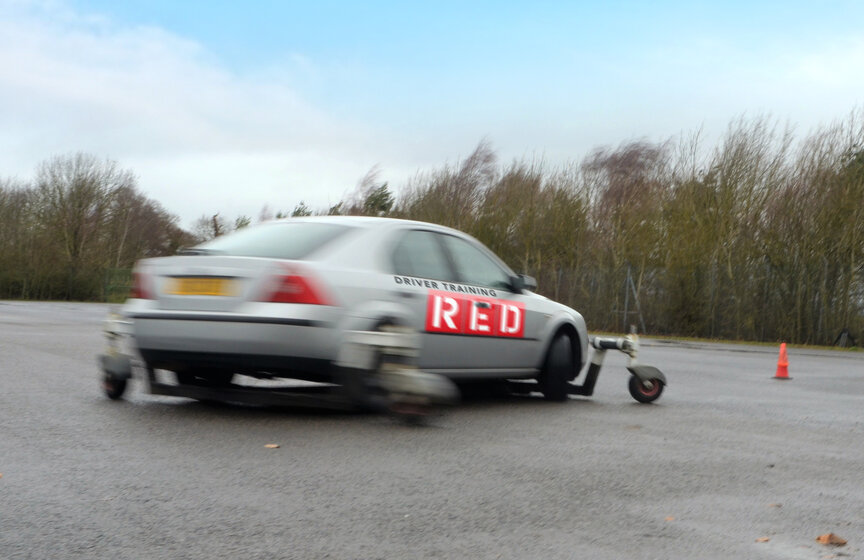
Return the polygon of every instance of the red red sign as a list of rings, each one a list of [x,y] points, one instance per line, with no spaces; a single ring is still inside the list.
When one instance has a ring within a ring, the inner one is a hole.
[[[441,291],[430,290],[427,301],[426,331],[435,332],[487,336],[523,338],[524,334],[525,308],[523,303],[478,296],[473,296]]]

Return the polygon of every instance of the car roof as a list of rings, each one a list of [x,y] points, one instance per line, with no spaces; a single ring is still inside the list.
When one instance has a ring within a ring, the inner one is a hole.
[[[432,228],[466,235],[464,232],[442,225],[419,221],[385,217],[361,216],[329,215],[325,216],[309,216],[284,218],[273,221],[278,222],[316,222],[349,225],[349,226],[370,228],[388,226],[394,227],[403,226],[418,226]]]
[[[499,257],[481,242],[466,232],[442,225],[421,221],[384,217],[362,216],[329,215],[325,216],[314,216],[292,217],[277,220],[273,222],[312,222],[338,224],[364,229],[365,231],[414,227],[432,230],[441,233],[449,233],[463,238],[472,240],[477,244],[506,270],[510,270],[509,266]]]

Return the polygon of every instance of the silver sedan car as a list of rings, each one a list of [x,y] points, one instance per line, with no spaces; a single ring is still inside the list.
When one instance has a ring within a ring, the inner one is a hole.
[[[282,219],[243,229],[172,256],[143,260],[135,267],[133,294],[121,311],[130,322],[135,348],[148,369],[173,371],[179,384],[213,387],[229,384],[236,374],[262,379],[285,378],[346,385],[335,367],[347,333],[380,330],[394,325],[416,334],[420,342],[415,362],[419,370],[458,382],[491,379],[536,380],[535,388],[550,400],[566,400],[570,382],[578,375],[587,357],[588,336],[582,315],[572,309],[533,292],[537,283],[530,277],[515,273],[476,239],[453,229],[427,223],[384,218],[331,216]]]

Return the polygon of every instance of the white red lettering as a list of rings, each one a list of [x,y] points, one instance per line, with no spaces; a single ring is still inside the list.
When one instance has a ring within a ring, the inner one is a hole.
[[[494,336],[524,338],[525,308],[523,303],[511,301],[457,294],[446,292],[430,290],[427,301],[426,332],[435,332],[487,336]]]
[[[435,302],[435,311],[433,315],[433,324],[436,328],[440,328],[441,320],[442,318],[451,331],[457,328],[453,320],[453,316],[458,313],[459,307],[456,302],[456,300],[451,297],[445,297],[437,296],[434,298]],[[447,309],[443,310],[443,303],[447,303]]]
[[[462,305],[458,297],[455,297],[445,292],[440,292],[430,291],[427,302],[426,325],[426,331],[433,332],[457,333],[462,330]]]
[[[491,334],[491,323],[492,323],[489,312],[492,308],[491,304],[487,302],[488,307],[482,308],[476,304],[480,302],[475,301],[471,303],[470,307],[468,332],[472,334]]]
[[[521,337],[524,336],[524,318],[523,309],[525,309],[511,303],[502,303],[499,314],[500,318],[499,329],[499,336]]]

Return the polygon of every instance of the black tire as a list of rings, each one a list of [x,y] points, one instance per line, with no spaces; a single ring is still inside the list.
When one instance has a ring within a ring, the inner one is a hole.
[[[649,380],[647,385],[640,380],[635,375],[631,375],[629,380],[628,387],[631,396],[637,401],[641,403],[650,403],[658,399],[663,392],[664,384],[660,379],[653,379]]]
[[[569,382],[573,376],[574,362],[570,338],[566,335],[559,333],[550,345],[542,372],[538,377],[538,387],[546,401],[562,402],[567,400],[569,393]]]
[[[104,392],[107,397],[112,400],[118,400],[122,398],[127,388],[127,380],[115,378],[108,375],[103,376],[101,385]]]

